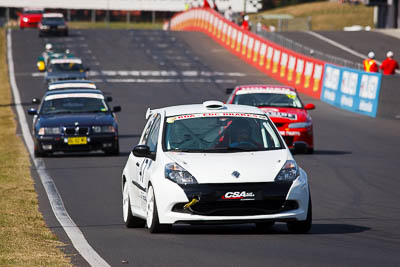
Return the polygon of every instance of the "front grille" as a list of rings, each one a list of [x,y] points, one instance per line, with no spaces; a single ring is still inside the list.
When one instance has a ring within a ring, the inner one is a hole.
[[[64,130],[64,134],[67,135],[87,135],[89,132],[89,128],[87,127],[66,127]]]
[[[226,201],[204,202],[199,202],[194,205],[189,209],[184,210],[183,206],[187,203],[179,203],[175,205],[172,210],[176,212],[187,212],[198,215],[211,216],[242,216],[263,215],[274,214],[285,211],[298,209],[298,205],[296,201],[287,200],[283,199],[267,199],[269,200],[255,201]]]

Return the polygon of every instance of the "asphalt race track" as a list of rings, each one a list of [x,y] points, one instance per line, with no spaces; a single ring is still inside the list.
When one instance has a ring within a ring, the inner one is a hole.
[[[383,61],[386,57],[386,53],[391,50],[395,55],[394,57],[397,61],[400,57],[399,39],[387,35],[379,32],[371,31],[356,31],[350,32],[338,31],[328,32],[330,31],[316,32],[324,37],[325,37],[357,52],[366,56],[370,50],[374,52],[378,61]],[[327,43],[306,32],[281,32],[279,34],[296,42],[313,49],[329,55],[349,60],[353,62],[362,64],[364,58],[361,58],[354,55],[337,47]]]
[[[117,114],[119,123],[121,155],[117,157],[107,157],[100,154],[70,155],[45,158],[45,164],[58,189],[68,213],[81,230],[92,247],[112,266],[396,266],[400,266],[400,190],[399,168],[400,126],[398,121],[371,118],[343,111],[316,100],[303,96],[303,102],[316,104],[316,110],[311,112],[314,121],[315,155],[295,155],[298,164],[309,174],[313,203],[313,226],[310,233],[305,235],[289,235],[284,224],[276,224],[270,231],[258,232],[254,225],[196,226],[177,225],[170,234],[149,234],[148,229],[126,229],[123,223],[122,213],[121,172],[131,149],[137,143],[145,121],[146,107],[154,108],[178,104],[197,103],[212,99],[226,101],[225,88],[239,84],[276,83],[265,75],[242,62],[201,33],[152,31],[98,30],[71,31],[71,37],[39,39],[36,31],[26,31],[12,30],[13,53],[17,83],[25,110],[32,106],[30,102],[33,97],[41,97],[44,92],[43,78],[36,70],[36,59],[43,50],[46,41],[64,41],[71,50],[83,58],[83,62],[91,69],[91,79],[95,80],[100,88],[115,99],[110,106],[122,105],[122,112]],[[39,196],[40,208],[48,225],[66,245],[65,252],[72,257],[72,262],[78,266],[88,266],[83,258],[78,255],[52,213],[48,200],[36,172],[31,169]]]

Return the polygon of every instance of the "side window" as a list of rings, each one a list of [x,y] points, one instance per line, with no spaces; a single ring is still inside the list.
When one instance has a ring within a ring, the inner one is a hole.
[[[145,145],[151,129],[157,114],[153,115],[148,119],[148,120],[145,127],[140,140],[139,145]]]
[[[155,152],[157,147],[159,131],[160,127],[161,120],[161,116],[157,114],[157,115],[153,124],[153,126],[150,132],[146,141],[146,145],[149,147],[151,152]]]

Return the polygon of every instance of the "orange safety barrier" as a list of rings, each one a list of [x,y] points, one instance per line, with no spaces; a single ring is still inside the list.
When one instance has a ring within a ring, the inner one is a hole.
[[[283,47],[261,37],[249,31],[241,29],[239,26],[227,20],[221,14],[211,9],[195,8],[184,12],[176,14],[169,23],[170,29],[178,31],[185,30],[202,32],[208,35],[225,48],[245,61],[281,83],[294,87],[299,91],[315,98],[320,99],[322,84],[325,62],[298,53],[289,49]]]

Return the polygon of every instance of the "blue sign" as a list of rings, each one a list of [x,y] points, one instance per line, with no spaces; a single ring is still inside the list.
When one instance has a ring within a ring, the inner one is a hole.
[[[325,64],[325,68],[321,94],[321,100],[337,107],[373,117],[376,117],[381,80],[382,75],[379,73],[371,73],[343,67],[341,67],[329,64]]]

